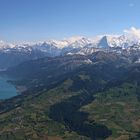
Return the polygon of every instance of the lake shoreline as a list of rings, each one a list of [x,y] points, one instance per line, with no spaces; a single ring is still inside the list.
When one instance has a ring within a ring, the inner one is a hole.
[[[4,100],[5,99],[9,99],[10,98],[18,95],[18,90],[16,89],[16,85],[11,82],[9,82],[10,79],[8,77],[0,76],[0,99]]]
[[[15,85],[16,88],[18,92],[18,94],[21,94],[27,91],[27,87],[23,85]]]

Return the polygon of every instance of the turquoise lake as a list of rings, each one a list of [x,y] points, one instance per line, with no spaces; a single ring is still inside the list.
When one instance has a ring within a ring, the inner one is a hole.
[[[18,92],[15,86],[10,83],[7,82],[7,78],[1,77],[0,78],[0,99],[7,99],[17,95],[18,93]]]

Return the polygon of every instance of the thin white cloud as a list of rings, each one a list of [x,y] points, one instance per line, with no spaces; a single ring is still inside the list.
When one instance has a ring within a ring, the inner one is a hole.
[[[130,39],[135,40],[140,40],[140,29],[134,28],[136,27],[132,27],[129,29],[124,30],[124,34]]]
[[[129,7],[134,7],[136,5],[133,3],[129,3]]]

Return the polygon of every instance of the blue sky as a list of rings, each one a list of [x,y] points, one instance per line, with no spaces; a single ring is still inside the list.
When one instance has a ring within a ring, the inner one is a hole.
[[[0,0],[0,40],[5,40],[9,42],[30,41],[34,41],[50,39],[61,39],[73,36],[83,36],[92,37],[96,35],[103,34],[122,34],[123,30],[131,27],[132,26],[140,28],[140,0]]]

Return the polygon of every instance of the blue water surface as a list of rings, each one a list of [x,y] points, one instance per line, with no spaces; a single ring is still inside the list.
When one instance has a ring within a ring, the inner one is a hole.
[[[18,92],[15,86],[12,84],[6,81],[8,80],[8,79],[4,77],[0,77],[0,99],[7,99],[15,96],[19,93]]]

